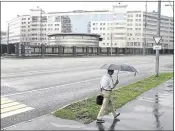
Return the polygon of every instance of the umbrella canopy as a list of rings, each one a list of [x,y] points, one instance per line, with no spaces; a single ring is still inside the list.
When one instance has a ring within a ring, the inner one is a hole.
[[[135,74],[139,72],[132,66],[123,64],[122,65],[110,64],[104,64],[101,68],[101,69],[114,70],[122,71],[135,72]]]

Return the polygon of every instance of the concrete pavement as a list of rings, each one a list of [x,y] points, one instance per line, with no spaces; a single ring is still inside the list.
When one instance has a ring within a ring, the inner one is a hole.
[[[97,124],[95,121],[87,125],[74,121],[61,119],[51,115],[46,115],[39,118],[34,119],[30,121],[24,122],[4,129],[7,130],[173,130],[173,89],[174,91],[173,79],[171,79],[166,82],[153,89],[150,90],[144,93],[139,96],[134,100],[128,103],[116,111],[121,113],[117,120],[113,120],[113,118],[112,114],[111,114],[104,116],[105,123],[101,124]]]

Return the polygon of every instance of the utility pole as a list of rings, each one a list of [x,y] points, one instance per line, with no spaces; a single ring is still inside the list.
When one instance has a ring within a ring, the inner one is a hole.
[[[158,16],[157,25],[158,23],[157,30],[157,37],[160,37],[160,22],[161,8],[161,0],[159,0],[158,3]],[[156,64],[155,73],[155,77],[158,77],[159,73],[159,51],[160,50],[156,49]],[[159,44],[160,40],[159,42],[156,44]]]
[[[112,37],[112,31],[111,34],[111,57],[112,55],[112,39],[113,35]]]
[[[145,51],[146,41],[146,34],[147,20],[147,15],[146,17],[147,13],[147,0],[146,0],[145,7],[145,25],[144,23],[145,27],[145,33],[143,34],[145,34],[143,48],[143,55],[145,55]]]
[[[7,55],[9,55],[9,23],[8,23],[7,36]]]

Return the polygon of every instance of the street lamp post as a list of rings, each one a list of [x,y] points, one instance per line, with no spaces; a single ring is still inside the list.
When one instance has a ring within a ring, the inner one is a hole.
[[[113,38],[112,30],[111,32],[111,57],[112,55],[112,36]]]
[[[145,20],[144,27],[145,25],[145,30],[144,34],[145,34],[144,38],[143,51],[143,55],[145,55],[145,51],[146,41],[146,34],[147,20],[147,15],[146,17],[147,13],[147,2],[146,0],[145,9]]]
[[[157,36],[160,37],[160,22],[161,8],[161,0],[159,0],[158,3],[158,23],[157,32]],[[159,73],[159,51],[160,50],[156,49],[156,65],[155,72],[155,76],[158,77]],[[159,44],[159,43],[160,42],[156,43]]]

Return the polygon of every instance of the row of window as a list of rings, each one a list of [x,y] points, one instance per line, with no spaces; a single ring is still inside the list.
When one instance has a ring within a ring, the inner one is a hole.
[[[140,42],[127,42],[127,46],[140,46]]]
[[[141,14],[135,14],[135,17],[141,17]],[[133,14],[129,14],[126,16],[130,17],[133,17]]]
[[[33,38],[30,40],[47,40],[47,38]]]
[[[22,28],[26,28],[27,26],[21,26]],[[29,29],[31,27],[29,26],[28,26]]]
[[[127,22],[133,22],[133,19],[127,19]],[[141,22],[141,19],[135,19],[136,22]]]
[[[135,40],[139,40],[141,38],[128,38],[128,40],[132,40],[130,39]]]
[[[109,30],[116,29],[125,29],[125,27],[108,27],[107,29]],[[106,28],[99,28],[101,30],[106,30]],[[98,28],[94,28],[92,29],[94,30],[98,30]]]
[[[22,20],[26,20],[26,18],[22,18]],[[30,18],[27,19],[30,20]]]
[[[45,31],[48,29],[45,28],[32,28],[32,31],[36,31],[45,30]],[[48,28],[49,31],[50,30],[61,30],[58,28]]]
[[[125,23],[99,23],[100,26],[101,25],[125,25]],[[93,23],[94,27],[96,25],[98,25],[98,23]]]
[[[109,45],[107,46],[111,45],[111,43],[103,43],[103,45]],[[117,45],[117,43],[112,43],[112,46],[113,45]]]
[[[30,22],[22,22],[22,24],[28,24],[26,23],[30,24]]]
[[[127,30],[133,30],[133,28],[127,28]],[[141,30],[141,28],[135,28],[135,30]]]
[[[125,35],[127,33],[112,33],[112,35]],[[111,33],[100,33],[100,35],[111,35]]]

